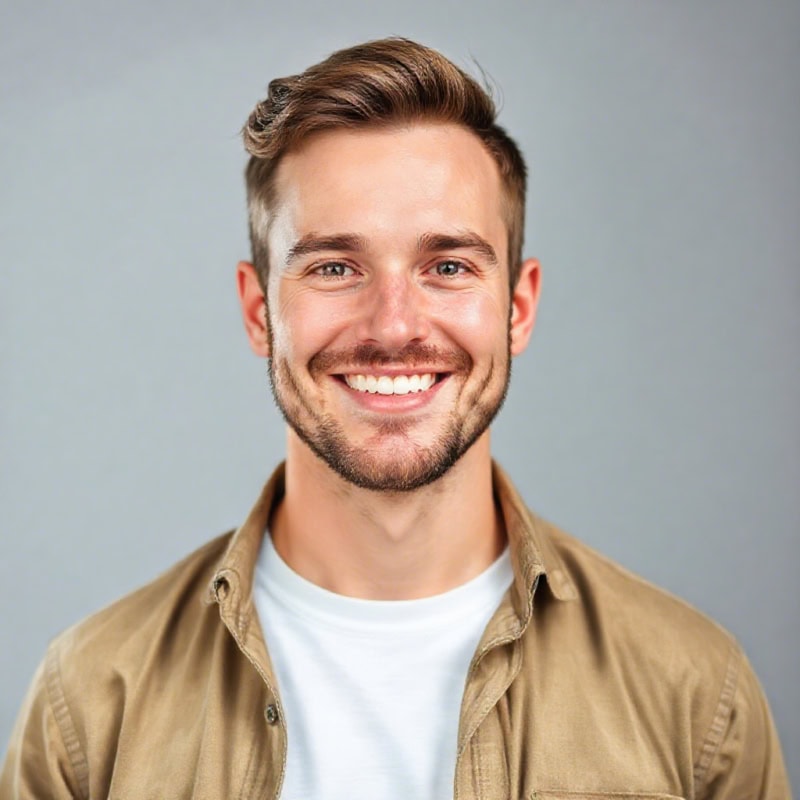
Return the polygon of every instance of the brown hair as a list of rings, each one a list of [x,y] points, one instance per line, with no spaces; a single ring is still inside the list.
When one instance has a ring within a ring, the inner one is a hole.
[[[476,81],[437,51],[403,38],[387,38],[340,50],[298,75],[275,79],[269,83],[267,98],[257,104],[242,131],[246,150],[251,155],[245,172],[246,180],[250,238],[254,263],[264,286],[268,271],[267,239],[269,211],[273,203],[273,176],[281,157],[314,133],[331,128],[364,127],[425,120],[463,125],[481,140],[498,165],[505,194],[505,214],[508,233],[509,280],[513,292],[521,267],[526,181],[526,164],[516,144],[496,122],[496,108],[490,95]]]

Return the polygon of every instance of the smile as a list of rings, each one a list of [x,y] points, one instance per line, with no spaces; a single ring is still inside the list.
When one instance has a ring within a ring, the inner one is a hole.
[[[415,374],[391,376],[383,375],[347,374],[342,376],[346,384],[355,391],[365,393],[387,395],[402,395],[425,392],[431,388],[436,382],[436,373],[424,373],[422,374]]]

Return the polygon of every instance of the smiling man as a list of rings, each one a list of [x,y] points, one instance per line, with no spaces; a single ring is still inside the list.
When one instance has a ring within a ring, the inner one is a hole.
[[[149,585],[63,634],[51,645],[20,715],[0,782],[3,798],[443,798],[787,798],[789,789],[767,703],[741,650],[728,634],[692,609],[604,559],[530,512],[491,456],[489,426],[506,396],[512,358],[527,348],[541,287],[539,264],[521,257],[525,188],[525,164],[515,144],[497,124],[492,101],[478,84],[438,53],[407,40],[391,39],[342,50],[302,74],[274,81],[244,128],[253,261],[237,265],[238,292],[250,347],[267,362],[274,398],[288,424],[286,457],[241,528],[208,544]]]

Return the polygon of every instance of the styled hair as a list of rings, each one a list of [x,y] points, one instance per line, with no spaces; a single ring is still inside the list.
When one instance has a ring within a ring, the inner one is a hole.
[[[256,105],[242,131],[244,143],[250,158],[245,171],[252,258],[264,287],[269,270],[267,240],[271,208],[274,204],[274,173],[282,157],[317,132],[331,129],[376,127],[418,122],[439,122],[460,125],[477,135],[499,167],[504,196],[503,211],[507,226],[509,278],[512,292],[518,279],[522,258],[526,181],[526,166],[518,146],[496,121],[497,111],[491,96],[480,84],[437,51],[404,38],[387,38],[340,50],[300,74],[271,80],[267,97]]]

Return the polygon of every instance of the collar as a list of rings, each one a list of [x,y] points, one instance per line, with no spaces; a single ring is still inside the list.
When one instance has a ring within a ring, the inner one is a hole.
[[[540,581],[544,579],[550,592],[557,600],[566,601],[577,599],[578,593],[547,529],[548,525],[529,510],[504,470],[493,460],[492,465],[492,476],[495,501],[499,504],[510,547],[515,578],[511,597],[514,610],[523,629],[527,626],[532,613],[533,596]]]
[[[511,593],[511,601],[522,630],[528,625],[532,612],[533,595],[542,577],[554,598],[565,601],[576,599],[578,595],[575,587],[543,521],[529,511],[507,475],[497,463],[492,463],[493,490],[506,527],[515,577]],[[272,510],[283,497],[285,489],[285,464],[281,463],[275,470],[243,525],[234,533],[209,587],[209,601],[218,603],[230,623],[244,636],[253,616],[252,594],[254,570],[260,547]]]

